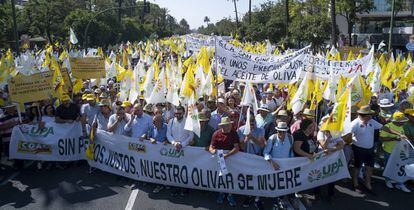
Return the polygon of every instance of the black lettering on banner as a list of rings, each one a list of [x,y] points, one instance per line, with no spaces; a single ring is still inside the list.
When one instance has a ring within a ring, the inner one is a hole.
[[[204,179],[207,179],[207,177],[204,177],[203,174],[203,170],[202,169],[198,169],[200,170],[200,179],[201,187],[208,188],[208,186],[206,182],[208,181]]]
[[[213,171],[209,170],[207,171],[208,173],[207,172],[208,176],[209,177],[210,177],[212,187],[215,188],[216,188],[217,184],[217,178],[218,174],[217,171]]]
[[[192,171],[191,176],[193,185],[199,187],[200,185],[200,181],[199,172],[197,168],[194,168]]]
[[[179,167],[176,165],[174,165],[173,170],[173,174],[174,182],[177,183],[181,183],[179,177]]]
[[[160,167],[161,177],[160,175],[161,180],[166,181],[167,177],[165,171],[165,165],[166,164],[162,163],[161,162]]]
[[[78,150],[78,154],[81,154],[82,150],[84,147],[84,143],[83,138],[79,137],[78,142],[79,142],[78,146],[79,144]]]
[[[246,175],[246,180],[247,190],[253,190],[254,188],[252,184],[253,184],[252,181],[253,179],[253,175]]]
[[[268,76],[269,76],[267,72],[263,73],[262,72],[261,80],[268,80]]]
[[[158,176],[159,170],[158,165],[159,167],[159,163],[158,162],[154,162],[154,175],[156,179],[160,180],[160,177]]]
[[[136,174],[137,173],[136,170],[135,165],[135,161],[134,157],[130,157],[130,162],[131,166],[130,164],[131,169],[132,170],[130,170],[132,174]]]
[[[221,74],[226,77],[228,76],[227,73],[227,68],[223,67],[219,67],[222,68],[220,70],[220,74]]]
[[[246,186],[245,179],[243,174],[239,174],[238,177],[238,185],[240,189],[240,190],[244,190]]]
[[[187,166],[183,165],[185,166],[182,166],[180,173],[181,181],[182,179],[183,184],[188,184],[188,173]]]
[[[226,188],[226,187],[223,176],[219,176],[219,181],[218,188],[221,189],[219,188],[224,189]]]
[[[168,164],[166,165],[168,169],[168,176],[170,183],[172,181],[171,176],[172,178],[171,173],[171,169],[173,165],[172,164]]]
[[[228,173],[226,176],[226,181],[227,189],[234,189],[234,186],[233,177],[231,173]]]
[[[293,188],[294,187],[293,178],[293,171],[291,170],[287,170],[285,174],[286,175],[285,179],[286,177],[286,188],[289,188],[289,184],[290,184],[290,188]]]
[[[302,183],[298,181],[299,177],[300,177],[300,173],[301,169],[302,168],[298,167],[293,169],[294,171],[294,183],[295,183],[294,187],[302,186],[301,185]]]
[[[59,155],[70,156],[75,154],[75,139],[68,138],[66,139],[59,139],[58,141],[59,151]]]
[[[285,189],[284,180],[285,182],[283,175],[282,176],[283,171],[279,172],[277,172],[277,183],[278,189]]]
[[[128,156],[126,154],[123,159],[123,163],[124,163],[123,165],[125,172],[129,173],[130,169],[130,161]]]
[[[63,143],[64,145],[64,143],[62,139],[59,139],[58,142],[58,146],[59,150],[58,148],[59,155],[63,155],[65,150],[64,149]]]
[[[259,175],[258,178],[258,189],[261,190],[267,190],[267,182],[266,175]]]

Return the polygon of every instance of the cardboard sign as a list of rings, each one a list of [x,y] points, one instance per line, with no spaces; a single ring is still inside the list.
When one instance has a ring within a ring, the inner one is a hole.
[[[105,69],[104,58],[100,57],[93,57],[79,58],[75,58],[71,57],[70,59],[70,63],[72,70],[72,72],[73,76],[79,79],[104,78],[105,76]]]
[[[29,76],[19,75],[9,80],[9,91],[12,101],[22,103],[31,102],[46,99],[52,95],[53,91],[51,82],[52,78],[52,72],[44,72],[35,74]]]

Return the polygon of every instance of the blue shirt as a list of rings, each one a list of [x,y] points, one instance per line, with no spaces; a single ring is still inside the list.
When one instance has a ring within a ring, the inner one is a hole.
[[[154,125],[149,129],[148,134],[148,138],[152,138],[156,140],[158,142],[165,142],[163,141],[167,140],[166,134],[167,132],[167,124],[163,123],[161,129],[157,129],[155,125]]]
[[[278,138],[277,134],[272,134],[274,135],[270,136],[267,142],[263,152],[265,160],[268,160],[274,158],[286,158],[293,157],[292,151],[293,137],[290,137],[291,141],[290,141],[288,136],[291,134],[286,133],[285,138],[283,142]]]
[[[225,114],[220,115],[216,112],[218,111],[216,109],[215,111],[211,113],[211,117],[209,123],[208,123],[212,128],[213,126],[214,130],[217,130],[219,126],[217,125],[221,122],[221,118],[226,116],[225,115]]]
[[[246,153],[260,155],[261,153],[261,148],[251,140],[250,142],[249,140],[245,146],[244,150]],[[255,128],[251,130],[251,135],[252,135],[256,138],[264,137],[265,132],[263,128],[255,127]],[[239,142],[244,141],[245,137],[244,133],[243,135],[246,125],[242,126],[238,129]]]
[[[143,113],[141,117],[135,117],[135,118],[129,127],[128,124],[126,124],[124,130],[127,132],[131,132],[131,137],[135,138],[139,138],[144,134],[146,134],[153,124],[152,123],[152,117],[145,113]]]

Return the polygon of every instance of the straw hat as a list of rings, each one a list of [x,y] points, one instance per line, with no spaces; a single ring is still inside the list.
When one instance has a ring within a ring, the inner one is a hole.
[[[223,117],[222,119],[221,117],[221,122],[218,124],[219,126],[232,124],[233,123],[230,119],[229,117]]]
[[[277,126],[274,128],[278,131],[287,131],[289,130],[288,126],[286,122],[278,122]]]
[[[199,116],[199,121],[201,122],[205,122],[211,120],[203,113],[199,113],[198,118]]]
[[[386,108],[394,106],[394,104],[390,102],[392,101],[388,100],[390,99],[384,98],[380,100],[378,104],[381,108]]]
[[[315,117],[316,116],[315,111],[316,110],[312,110],[307,108],[303,111],[303,115],[310,117]]]
[[[110,107],[110,103],[109,99],[102,99],[98,105],[99,106],[106,106]]]
[[[287,110],[279,110],[276,116],[279,117],[288,117],[288,115]]]
[[[407,122],[408,120],[407,116],[406,118],[404,114],[405,113],[399,112],[395,112],[392,117],[392,122],[395,122],[400,123]]]
[[[151,104],[146,104],[143,109],[145,112],[152,112],[153,111],[152,108],[153,105]]]
[[[362,106],[357,112],[359,114],[367,115],[371,115],[375,113],[373,110],[372,111],[369,105],[364,105],[366,106]]]
[[[258,110],[260,111],[260,110],[268,112],[270,112],[269,108],[267,104],[262,104]]]
[[[222,98],[218,98],[217,103],[221,103],[225,104],[225,100]]]

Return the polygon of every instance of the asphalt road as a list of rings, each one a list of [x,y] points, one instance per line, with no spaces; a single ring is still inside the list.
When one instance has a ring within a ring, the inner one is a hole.
[[[186,196],[171,197],[171,189],[165,189],[157,194],[151,193],[155,186],[154,184],[138,182],[97,170],[89,175],[89,167],[84,164],[63,169],[54,168],[38,170],[34,162],[26,162],[24,170],[14,171],[8,163],[0,165],[0,209],[28,209],[32,210],[41,209],[114,209],[145,209],[149,210],[162,209],[170,210],[175,209],[244,209],[241,204],[245,197],[237,195],[237,207],[233,208],[226,203],[220,205],[216,204],[216,193],[212,192],[192,190]],[[349,181],[344,180],[337,183],[335,196],[331,203],[324,200],[314,201],[313,197],[304,192],[300,200],[306,209],[333,209],[337,210],[344,209],[367,209],[414,209],[414,193],[406,193],[393,189],[386,189],[382,177],[375,176],[373,186],[376,195],[365,193],[357,193],[351,190]],[[271,199],[264,199],[265,209],[272,209]],[[414,186],[411,182],[408,187],[414,190]],[[256,209],[252,204],[248,209]]]

